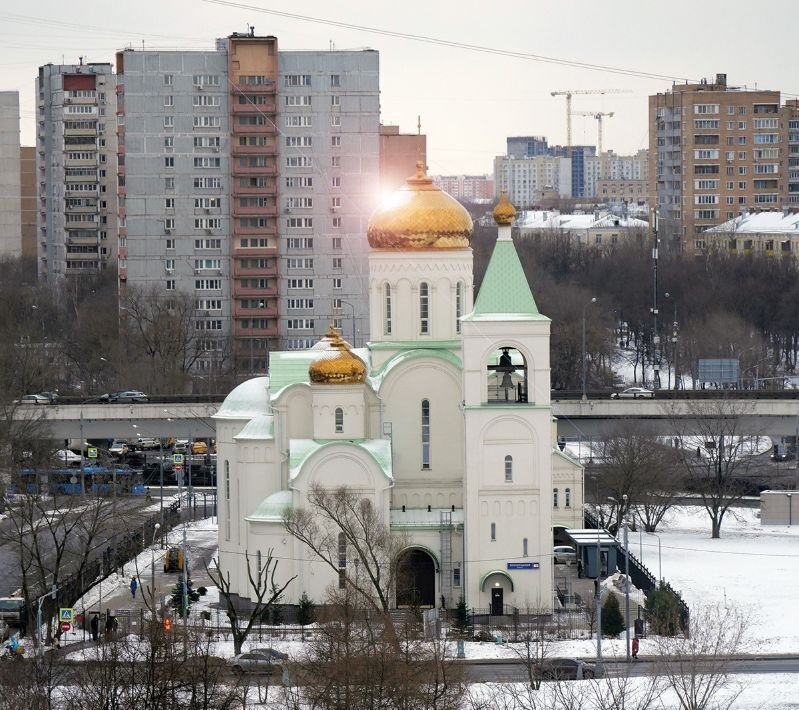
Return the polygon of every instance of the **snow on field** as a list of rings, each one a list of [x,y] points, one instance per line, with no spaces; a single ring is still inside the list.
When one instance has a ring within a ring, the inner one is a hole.
[[[718,603],[738,606],[750,619],[748,638],[751,647],[748,651],[762,653],[799,652],[799,614],[796,607],[796,591],[799,586],[799,527],[763,526],[756,516],[757,510],[739,508],[725,516],[720,539],[711,539],[709,518],[701,506],[691,506],[672,511],[659,531],[662,553],[662,575],[682,594],[689,606]],[[631,552],[637,556],[643,554],[643,562],[657,578],[659,574],[658,541],[654,535],[631,533],[630,538]]]

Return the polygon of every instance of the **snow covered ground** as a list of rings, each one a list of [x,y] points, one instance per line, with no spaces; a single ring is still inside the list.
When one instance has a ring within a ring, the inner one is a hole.
[[[692,506],[671,511],[660,531],[662,558],[662,576],[681,592],[689,606],[718,603],[737,606],[749,616],[750,622],[748,633],[751,653],[799,652],[799,611],[796,604],[799,581],[799,526],[762,526],[756,515],[757,509],[739,508],[725,517],[720,539],[711,539],[709,518],[702,507]],[[643,556],[643,562],[657,578],[659,571],[658,541],[654,535],[632,533],[629,538],[633,555]]]

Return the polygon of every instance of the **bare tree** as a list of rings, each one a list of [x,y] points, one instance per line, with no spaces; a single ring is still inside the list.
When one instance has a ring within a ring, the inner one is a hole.
[[[714,605],[691,610],[690,636],[657,637],[655,641],[660,659],[660,672],[668,688],[677,696],[680,710],[726,710],[731,707],[744,689],[743,685],[732,677],[731,668],[732,657],[744,650],[747,625],[746,619],[736,608]]]
[[[371,501],[344,485],[332,490],[315,483],[308,492],[309,507],[305,509],[287,509],[283,519],[286,530],[309,549],[339,576],[344,578],[346,584],[371,607],[387,615],[392,605],[393,594],[396,584],[400,554],[408,542],[402,535],[392,534],[389,525]]]
[[[674,448],[665,445],[648,427],[641,425],[627,425],[623,428],[616,430],[602,441],[600,459],[602,463],[600,469],[603,492],[613,500],[609,522],[611,530],[618,530],[631,511],[636,509],[642,521],[650,527],[645,528],[652,533],[668,510],[676,503],[677,496],[681,489],[679,480],[675,473],[678,461]]]
[[[234,643],[234,653],[239,654],[254,624],[265,619],[269,612],[280,599],[286,589],[296,576],[281,584],[276,581],[278,562],[273,555],[273,549],[269,548],[264,559],[259,556],[259,562],[253,566],[249,554],[245,551],[245,562],[248,574],[250,610],[244,613],[237,605],[231,586],[229,571],[225,572],[220,567],[218,558],[213,559],[213,570],[206,565],[206,570],[219,591],[224,601]]]
[[[675,449],[690,489],[698,494],[711,521],[713,538],[719,538],[724,516],[745,493],[744,478],[756,472],[759,465],[755,456],[764,437],[753,433],[747,428],[752,422],[746,418],[753,411],[753,404],[729,399],[716,399],[704,401],[690,401],[684,405],[684,410],[677,412],[673,403],[667,410],[672,412],[672,423],[679,446]]]

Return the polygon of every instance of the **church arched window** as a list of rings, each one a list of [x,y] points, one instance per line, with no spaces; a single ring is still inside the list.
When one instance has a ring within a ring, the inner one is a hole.
[[[426,282],[422,282],[419,286],[419,292],[420,334],[427,335],[430,331],[430,314],[429,291],[429,284]]]
[[[504,461],[504,473],[506,482],[512,482],[513,478],[513,461],[512,456],[506,454]]]
[[[496,524],[497,523],[493,522],[490,525],[490,529],[491,541],[496,541]]]
[[[388,335],[392,334],[392,297],[390,284],[386,283],[384,286],[384,334]]]
[[[565,507],[567,508],[571,507],[571,492],[570,488],[566,488],[565,491]]]
[[[553,491],[553,507],[557,508],[559,504],[559,493],[558,488],[554,488]]]
[[[342,408],[336,408],[334,413],[335,433],[343,433],[344,423],[344,414]]]
[[[520,403],[528,403],[528,364],[523,354],[517,349],[511,346],[500,345],[489,358],[487,364],[487,402]]]
[[[524,557],[528,557],[528,538],[523,538],[523,549],[522,553]]]
[[[338,535],[338,559],[339,589],[344,589],[346,585],[347,548],[345,534],[341,531]]]
[[[224,480],[225,502],[225,534],[226,540],[230,540],[231,534],[231,516],[230,493],[230,470],[229,461],[225,459],[224,466]]]
[[[422,455],[422,469],[429,469],[431,465],[431,452],[430,429],[430,401],[426,399],[421,402],[421,433]]]
[[[459,281],[456,285],[455,300],[455,327],[456,333],[461,333],[461,323],[460,319],[463,314],[463,283]]]

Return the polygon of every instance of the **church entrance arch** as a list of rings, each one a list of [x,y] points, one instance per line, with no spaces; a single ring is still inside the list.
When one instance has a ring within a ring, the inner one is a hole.
[[[396,601],[397,607],[419,606],[432,608],[436,606],[435,594],[436,590],[435,578],[436,572],[436,564],[431,554],[424,549],[413,547],[402,552],[398,560]]]

